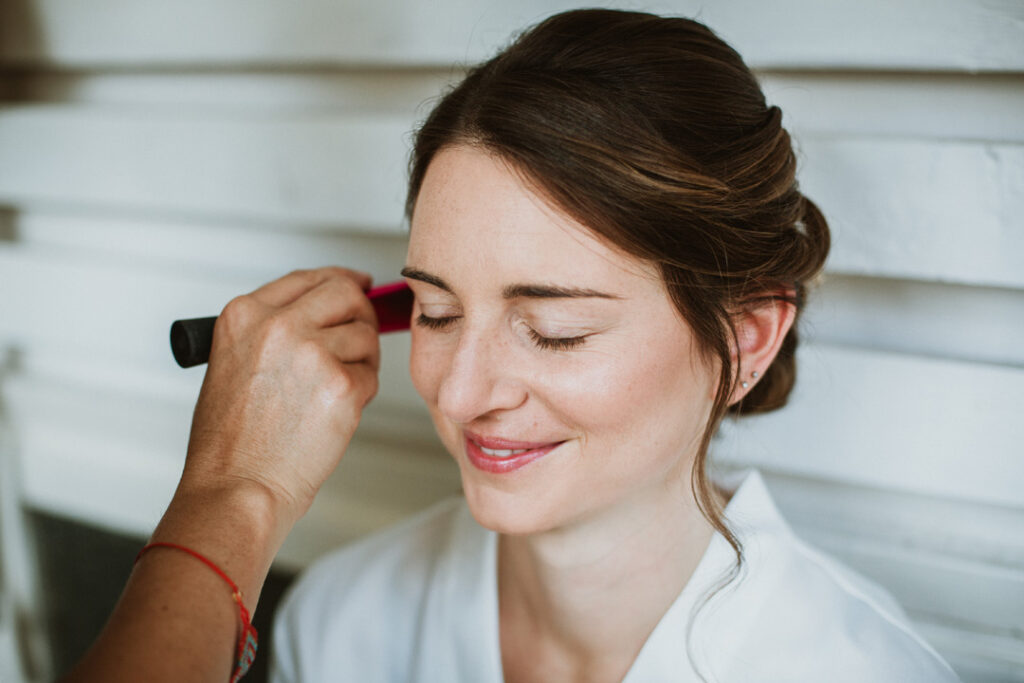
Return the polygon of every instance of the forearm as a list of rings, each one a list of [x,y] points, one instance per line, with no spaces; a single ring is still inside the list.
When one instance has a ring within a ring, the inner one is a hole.
[[[139,560],[105,629],[87,655],[64,681],[68,683],[87,683],[116,680],[227,682],[234,664],[237,640],[241,630],[239,610],[225,581],[197,559],[179,550],[159,547],[149,551]],[[273,558],[291,524],[279,520],[269,495],[240,489],[178,492],[152,538],[152,542],[169,542],[189,547],[216,563],[240,587],[246,607],[253,612]]]

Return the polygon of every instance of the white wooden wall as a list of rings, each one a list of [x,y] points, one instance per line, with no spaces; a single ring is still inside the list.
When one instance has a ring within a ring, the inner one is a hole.
[[[370,270],[379,282],[394,279],[405,255],[401,205],[408,134],[442,85],[507,41],[513,31],[573,3],[536,0],[341,1],[183,0],[173,3],[132,0],[19,0],[0,5],[0,349],[8,354],[0,388],[28,504],[116,530],[145,535],[158,519],[177,479],[202,369],[180,371],[169,356],[167,330],[172,319],[218,312],[228,299],[292,268],[337,263]],[[1024,4],[1013,0],[679,1],[612,5],[698,16],[731,42],[757,70],[800,145],[804,189],[822,206],[834,229],[835,246],[825,282],[807,317],[799,387],[787,411],[725,429],[715,451],[723,465],[762,467],[784,512],[801,534],[892,589],[925,634],[968,681],[1024,681],[1024,154]],[[458,487],[457,472],[440,449],[406,374],[407,337],[386,338],[383,388],[346,459],[281,555],[282,564],[299,567],[334,544],[401,517]]]

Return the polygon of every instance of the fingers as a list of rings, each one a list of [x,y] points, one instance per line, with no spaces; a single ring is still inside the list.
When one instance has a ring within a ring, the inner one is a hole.
[[[238,339],[251,335],[256,326],[272,321],[279,331],[292,330],[306,337],[300,330],[311,331],[360,320],[376,330],[377,324],[376,315],[363,289],[372,282],[368,275],[347,269],[330,267],[313,270],[295,271],[252,292],[232,300],[222,312],[218,325],[222,332]]]
[[[369,283],[368,275],[357,280],[349,276],[351,272],[338,268],[325,268],[314,271],[296,271],[251,293],[232,300],[222,312],[215,329],[214,346],[241,348],[255,344],[273,354],[283,353],[303,339],[316,339],[343,362],[369,361],[375,369],[379,364],[376,314],[360,283]],[[267,300],[290,295],[314,282],[319,282],[286,305],[274,307]],[[321,338],[320,332],[334,330],[334,334]]]
[[[364,272],[337,267],[326,267],[310,270],[296,270],[253,291],[251,296],[261,303],[275,308],[289,305],[303,295],[329,279],[336,278],[351,280],[355,282],[361,290],[368,290],[372,283],[372,277]]]
[[[377,319],[374,310],[359,283],[349,278],[332,276],[326,279],[302,295],[287,307],[286,315],[294,315],[301,323],[317,328],[325,328],[355,321],[365,322],[373,329],[377,329]]]
[[[325,397],[332,406],[329,413],[346,406],[359,410],[375,395],[378,387],[379,350],[376,331],[365,322],[355,322],[319,331],[315,337],[295,343],[289,351],[286,365],[283,371],[284,384],[289,384],[301,378],[311,380],[308,384],[314,394]]]
[[[379,379],[377,371],[364,363],[345,364],[344,371],[345,382],[339,386],[338,395],[358,397],[358,404],[352,405],[353,409],[360,410],[366,406],[374,397],[378,391]]]
[[[325,329],[320,332],[321,343],[332,355],[345,364],[364,364],[375,373],[380,367],[380,355],[379,336],[375,327],[364,321],[354,321],[344,324]]]

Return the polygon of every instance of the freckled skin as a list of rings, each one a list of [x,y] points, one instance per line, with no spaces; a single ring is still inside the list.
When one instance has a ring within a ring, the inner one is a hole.
[[[411,379],[429,407],[439,435],[459,465],[468,504],[479,523],[503,533],[528,534],[551,531],[615,514],[641,511],[666,496],[690,502],[689,472],[712,401],[717,369],[698,359],[692,332],[672,304],[655,269],[613,249],[537,196],[506,164],[479,149],[463,146],[442,150],[429,166],[414,212],[407,265],[444,279],[452,291],[410,279],[417,301],[414,315],[457,317],[443,330],[412,326]],[[498,475],[477,470],[466,458],[463,429],[482,435],[534,442],[566,441],[551,453],[511,473]],[[616,299],[504,299],[503,288],[519,282],[591,289],[615,295]],[[530,328],[545,336],[587,336],[582,345],[566,350],[541,349],[529,335]]]

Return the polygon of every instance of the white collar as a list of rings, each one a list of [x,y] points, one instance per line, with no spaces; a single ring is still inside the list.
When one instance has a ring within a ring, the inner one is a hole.
[[[648,638],[623,683],[655,683],[661,681],[699,681],[694,664],[706,675],[716,669],[715,663],[728,660],[744,638],[715,637],[717,626],[727,623],[737,637],[743,626],[742,621],[728,615],[728,598],[743,582],[749,570],[749,558],[756,531],[772,530],[783,533],[790,533],[788,526],[775,506],[761,475],[757,470],[747,469],[719,478],[716,484],[733,493],[725,509],[726,522],[743,543],[748,562],[739,576],[726,587],[714,592],[736,563],[735,552],[723,536],[716,532],[692,576]],[[691,617],[695,619],[692,636],[687,633]],[[705,604],[700,604],[712,593],[712,598]],[[688,650],[687,637],[692,639]]]
[[[497,534],[478,525],[463,503],[451,538],[454,551],[438,569],[441,583],[428,599],[430,634],[426,634],[421,646],[430,650],[418,658],[421,665],[417,680],[432,680],[426,667],[459,673],[455,680],[502,681],[497,585]],[[659,681],[685,681],[687,672],[696,682],[686,645],[687,623],[697,604],[728,571],[735,562],[735,553],[720,533],[715,533],[693,575],[650,635],[626,677],[624,683],[655,683]],[[788,533],[788,527],[775,507],[759,472],[754,469],[729,474],[717,482],[723,489],[734,492],[725,510],[729,524],[742,539],[749,538],[751,530],[771,528]],[[694,638],[694,655],[706,672],[705,663],[727,656],[728,645],[714,638],[713,649],[700,647],[700,642]],[[736,585],[716,595],[698,614],[697,623],[701,623],[705,612],[711,613]],[[448,661],[439,669],[439,657]]]

